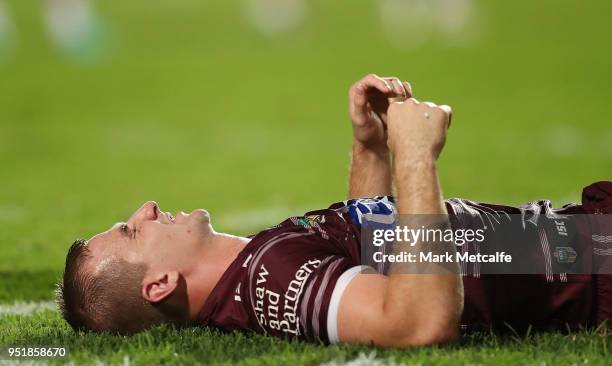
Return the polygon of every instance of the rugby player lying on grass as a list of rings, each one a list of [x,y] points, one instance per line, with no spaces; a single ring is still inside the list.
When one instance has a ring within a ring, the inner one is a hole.
[[[451,116],[451,108],[413,99],[409,84],[394,78],[381,78],[369,74],[350,89],[350,110],[354,134],[349,200],[303,216],[290,218],[249,238],[214,232],[207,211],[180,212],[175,216],[161,210],[156,202],[147,202],[124,223],[120,223],[86,241],[76,241],[68,252],[63,280],[58,287],[58,301],[64,317],[73,328],[130,334],[164,322],[184,326],[199,325],[217,327],[225,331],[246,330],[282,337],[327,342],[372,343],[379,346],[402,347],[451,342],[459,336],[461,326],[467,329],[526,329],[529,325],[539,329],[593,326],[610,319],[612,308],[612,282],[606,276],[545,274],[539,275],[459,275],[457,264],[449,264],[448,273],[410,274],[406,263],[394,263],[389,274],[364,273],[360,264],[360,224],[363,213],[372,212],[385,215],[404,214],[449,214],[438,226],[460,225],[453,219],[463,215],[478,219],[480,215],[514,213],[544,214],[553,210],[548,201],[538,201],[519,208],[482,204],[460,199],[443,200],[435,164],[444,145]],[[612,182],[600,182],[584,189],[582,205],[569,205],[553,212],[574,213],[612,213]],[[604,240],[593,244],[604,245],[611,232],[593,233]],[[455,251],[454,244],[441,242],[445,251]],[[396,190],[395,202],[390,196],[393,182]],[[537,243],[524,243],[538,249],[544,247]]]

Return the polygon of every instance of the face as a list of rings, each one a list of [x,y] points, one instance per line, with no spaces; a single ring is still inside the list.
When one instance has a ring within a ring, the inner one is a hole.
[[[156,270],[172,270],[180,271],[191,264],[197,259],[208,239],[214,232],[210,224],[210,218],[208,212],[200,209],[187,214],[183,212],[178,212],[175,217],[168,212],[161,211],[157,203],[153,201],[149,201],[140,208],[125,222],[116,223],[110,229],[91,238],[88,242],[88,246],[91,256],[90,263],[94,271],[102,269],[105,263],[113,259],[121,259],[131,263],[143,263]]]

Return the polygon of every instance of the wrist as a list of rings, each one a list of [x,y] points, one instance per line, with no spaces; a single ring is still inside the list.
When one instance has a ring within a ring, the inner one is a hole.
[[[411,148],[404,149],[400,148],[396,148],[391,150],[391,154],[395,163],[400,163],[403,165],[415,165],[424,166],[436,163],[437,159],[436,154],[428,149],[415,148],[412,145]]]
[[[402,153],[395,153],[393,156],[393,166],[395,174],[399,176],[408,175],[424,171],[435,170],[436,168],[436,158],[431,154],[420,152],[404,152]]]
[[[357,140],[354,140],[352,149],[353,155],[364,155],[362,156],[369,155],[374,156],[385,159],[390,159],[390,151],[386,144],[373,144],[369,145]]]

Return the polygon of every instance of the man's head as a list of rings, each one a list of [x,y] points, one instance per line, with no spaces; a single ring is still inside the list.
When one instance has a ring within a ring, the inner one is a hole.
[[[187,322],[188,303],[185,278],[198,265],[207,244],[214,233],[207,211],[197,210],[189,214],[181,212],[174,217],[168,213],[161,212],[156,202],[147,202],[131,216],[127,222],[115,224],[112,228],[87,240],[77,240],[68,251],[63,279],[58,288],[58,302],[65,318],[73,328],[115,332],[129,334],[163,322],[182,324]]]

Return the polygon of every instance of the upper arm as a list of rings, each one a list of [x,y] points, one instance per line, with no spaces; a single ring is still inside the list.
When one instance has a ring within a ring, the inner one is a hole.
[[[383,311],[384,299],[388,279],[384,275],[372,273],[360,273],[355,275],[345,289],[339,304],[337,321],[338,337],[341,342],[358,343],[378,343],[379,328],[384,327]]]
[[[353,277],[351,281],[344,290],[338,306],[337,323],[338,341],[350,343],[364,343],[387,347],[406,347],[455,341],[458,328],[458,324],[450,324],[440,323],[434,309],[430,312],[416,306],[400,313],[394,312],[389,312],[385,303],[386,294],[389,289],[389,277],[375,273],[359,273]],[[410,299],[405,299],[407,303],[412,300],[418,302],[418,297]],[[425,312],[429,316],[424,316]]]

